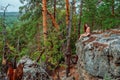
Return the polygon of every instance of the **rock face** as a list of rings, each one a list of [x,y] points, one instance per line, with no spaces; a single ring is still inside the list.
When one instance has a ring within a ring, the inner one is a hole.
[[[120,80],[120,30],[108,30],[110,31],[106,31],[101,33],[97,33],[97,32],[93,34],[89,37],[87,37],[83,38],[76,43],[76,51],[79,58],[78,61],[78,68],[80,76],[80,80],[96,80],[108,78],[114,80]]]
[[[24,63],[23,74],[22,80],[51,80],[51,79],[45,70],[38,64],[30,59],[29,57],[25,56],[22,58],[21,58],[19,62],[18,63],[18,64],[23,63]]]

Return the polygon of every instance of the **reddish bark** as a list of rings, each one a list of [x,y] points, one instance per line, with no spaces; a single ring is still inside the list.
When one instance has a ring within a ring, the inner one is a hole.
[[[69,16],[70,16],[69,13],[69,0],[66,0],[66,27],[68,27],[69,23],[69,19],[70,21]]]
[[[47,36],[47,16],[46,18],[47,14],[46,1],[47,0],[42,0],[42,6],[43,12],[42,10],[43,20],[43,31],[44,35],[43,33],[44,39],[44,44],[46,42]]]
[[[19,64],[17,68],[15,74],[16,72],[15,76],[16,74],[16,80],[21,80],[23,75],[23,69],[24,65],[23,64]]]
[[[17,68],[15,69],[14,70],[13,66],[11,62],[8,62],[9,67],[8,68],[7,74],[8,80],[21,80],[23,75],[23,64],[19,64]]]
[[[51,13],[47,11],[47,12],[50,17],[52,21],[53,26],[57,29],[58,32],[59,30],[59,26],[56,21],[54,17]]]
[[[7,73],[8,80],[14,80],[13,74],[14,76],[14,70],[11,62],[8,63],[9,67]]]

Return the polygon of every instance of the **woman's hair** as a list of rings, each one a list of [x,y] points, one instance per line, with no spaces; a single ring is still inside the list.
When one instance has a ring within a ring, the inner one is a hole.
[[[84,24],[84,32],[86,32],[87,26],[86,25],[88,24]]]

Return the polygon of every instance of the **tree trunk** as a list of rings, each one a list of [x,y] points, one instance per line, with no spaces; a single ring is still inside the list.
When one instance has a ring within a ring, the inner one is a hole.
[[[42,9],[43,9],[42,13],[43,17],[43,31],[44,41],[44,45],[47,39],[47,11],[46,4],[46,0],[42,0]]]
[[[54,17],[51,13],[47,11],[47,12],[50,17],[52,21],[53,26],[55,27],[58,32],[59,30],[59,26],[56,21]]]
[[[112,0],[112,15],[114,16],[115,15],[114,10],[114,0]]]
[[[56,17],[56,0],[54,0],[54,20]]]
[[[70,71],[69,65],[70,63],[70,59],[69,61],[70,57],[69,59],[70,55],[69,51],[70,53],[69,49],[70,51],[69,44],[68,34],[69,24],[69,0],[66,0],[66,38],[67,40],[66,45],[65,58],[65,62],[67,66],[66,69],[66,76],[67,78]]]
[[[3,57],[2,55],[3,59],[3,64],[5,62],[6,63],[7,59],[6,61],[7,57],[7,49],[5,48],[9,47],[7,45],[7,36],[6,38],[7,34],[6,29],[5,20],[6,14],[5,16],[6,12],[7,9],[9,5],[10,6],[8,3],[7,7],[6,5],[3,13],[3,20],[2,24],[3,28],[3,46],[4,44],[3,51]]]
[[[69,19],[69,0],[66,0],[66,26],[68,29]]]
[[[10,6],[8,3],[7,7],[6,5],[3,11],[3,19],[2,24],[3,30],[2,35],[3,33],[3,49],[2,58],[2,62],[1,73],[3,74],[7,72],[7,67],[6,64],[7,66],[7,61],[8,57],[7,59],[9,53],[9,49],[7,43],[7,34],[6,29],[5,20],[6,14],[5,16],[7,8]]]
[[[40,45],[40,24],[41,26],[40,22],[40,18],[38,19],[39,21],[39,23],[38,21],[36,28],[37,26],[37,31],[36,35],[37,33],[36,37],[37,49],[39,52],[41,48]],[[36,2],[36,6],[38,9],[40,5],[39,2]]]
[[[72,27],[72,14],[73,13],[72,10],[70,11],[70,9],[72,9],[72,4],[71,7],[69,6],[69,0],[66,0],[66,29],[67,31],[66,31],[66,39],[67,39],[67,42],[66,43],[65,61],[67,66],[66,68],[66,77],[68,77],[69,72],[70,73],[70,58],[71,58],[71,47],[70,47],[71,27]],[[69,7],[71,8],[69,9]],[[70,13],[69,13],[70,12]]]
[[[72,6],[71,4],[70,13],[70,18],[68,31],[67,44],[67,48],[66,46],[67,54],[66,52],[67,56],[67,63],[68,67],[67,65],[68,70],[67,68],[68,72],[67,70],[67,77],[70,71],[70,63],[71,55],[71,51],[70,40],[71,34],[72,22],[72,15],[73,11]]]
[[[37,40],[36,38],[37,42],[37,50],[40,51],[41,50],[40,41],[40,23],[38,23],[37,28]]]
[[[73,0],[72,5],[73,12],[72,10],[73,13],[71,14],[74,14],[76,17],[76,0]],[[76,34],[76,23],[75,21],[73,25],[74,29],[74,34]]]
[[[73,0],[73,11],[76,15],[76,8],[75,3],[76,5],[76,0]]]
[[[83,0],[81,0],[80,5],[80,12],[79,17],[78,30],[78,37],[79,39],[80,32],[81,22],[82,10],[83,4]]]

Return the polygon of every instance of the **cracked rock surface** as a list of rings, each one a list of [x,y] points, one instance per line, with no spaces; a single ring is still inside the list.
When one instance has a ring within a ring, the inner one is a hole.
[[[40,65],[41,64],[39,64],[34,61],[31,60],[33,59],[31,59],[27,56],[22,57],[19,61],[18,64],[23,63],[24,63],[23,71],[23,75],[22,80],[52,80],[48,74]]]
[[[85,37],[80,40],[76,43],[76,52],[79,58],[78,61],[78,68],[80,76],[80,80],[97,80],[101,79],[100,80],[105,78],[105,76],[107,76],[112,79],[119,80],[120,76],[120,30],[113,29],[115,30],[104,31],[106,32],[101,32],[99,33],[95,32],[89,37]]]

